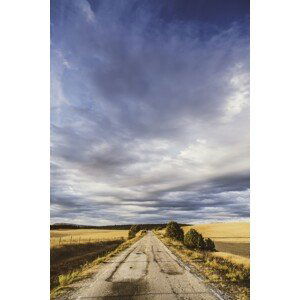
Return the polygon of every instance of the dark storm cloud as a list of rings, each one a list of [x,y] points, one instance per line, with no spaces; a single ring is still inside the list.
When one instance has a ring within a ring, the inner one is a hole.
[[[228,1],[226,13],[220,15],[220,10],[225,4],[218,1],[175,1],[168,5],[160,1],[100,1],[52,1],[51,8],[51,165],[51,216],[53,221],[105,223],[141,221],[146,222],[166,221],[171,218],[194,221],[234,219],[247,217],[249,213],[249,117],[248,100],[249,94],[248,1]]]

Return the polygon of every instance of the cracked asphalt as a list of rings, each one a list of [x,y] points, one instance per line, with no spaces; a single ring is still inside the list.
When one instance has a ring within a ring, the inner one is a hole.
[[[113,258],[101,268],[89,285],[80,289],[72,299],[156,299],[170,300],[177,299],[203,299],[208,300],[223,299],[214,292],[202,281],[181,264],[176,258],[152,232],[148,232],[144,237],[119,255]]]

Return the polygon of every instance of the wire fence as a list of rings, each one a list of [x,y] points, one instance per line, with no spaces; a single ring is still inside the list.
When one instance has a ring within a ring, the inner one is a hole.
[[[121,236],[120,237],[106,238],[99,238],[101,237],[96,238],[88,237],[90,238],[78,237],[69,236],[67,237],[59,237],[51,238],[50,241],[51,246],[59,246],[75,244],[79,244],[98,243],[110,241],[119,240],[125,240],[125,238]]]

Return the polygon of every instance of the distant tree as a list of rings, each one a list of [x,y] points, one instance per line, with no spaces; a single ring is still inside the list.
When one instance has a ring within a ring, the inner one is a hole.
[[[136,236],[136,232],[137,234],[140,230],[140,226],[138,225],[132,225],[128,233],[128,239],[131,239],[135,237]]]
[[[183,241],[184,237],[184,233],[183,230],[177,222],[172,221],[170,222],[169,222],[166,228],[166,232],[165,234],[166,236],[176,240]]]
[[[209,251],[215,251],[216,249],[215,250],[215,245],[213,241],[209,238],[205,239],[205,249]]]
[[[193,249],[198,248],[199,244],[199,233],[194,229],[190,229],[184,236],[184,243],[188,248],[192,248]]]
[[[184,239],[184,244],[189,248],[202,250],[206,250],[206,244],[202,234],[198,233],[195,229],[192,228],[185,234]]]
[[[202,235],[202,234],[199,233],[198,246],[199,249],[202,250],[206,250],[206,243]]]

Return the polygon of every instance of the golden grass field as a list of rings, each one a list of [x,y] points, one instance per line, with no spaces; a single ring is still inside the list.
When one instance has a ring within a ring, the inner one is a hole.
[[[215,242],[216,248],[219,251],[214,254],[220,257],[227,258],[231,261],[235,263],[240,263],[248,267],[250,263],[250,222],[228,222],[226,223],[217,223],[201,224],[190,226],[186,226],[182,227],[185,234],[189,229],[194,228],[206,238],[211,238]],[[161,233],[165,232],[164,228]]]
[[[66,244],[77,244],[97,242],[99,241],[117,239],[124,238],[125,240],[128,236],[128,230],[111,230],[89,229],[61,229],[57,230],[50,230],[50,247],[54,247]]]
[[[236,243],[250,243],[250,222],[229,222],[227,223],[217,223],[203,224],[183,227],[185,234],[189,229],[193,228],[200,232],[205,238],[209,237],[216,241]]]
[[[91,262],[97,258],[105,256],[112,251],[113,251],[127,239],[128,235],[128,230],[111,230],[89,229],[61,229],[57,230],[50,230],[50,259],[51,263],[50,274],[51,289],[59,284],[59,276],[66,276],[69,272],[73,272],[84,266],[86,264]]]
[[[144,235],[140,234],[135,238],[126,241],[128,230],[82,230],[78,229],[76,230],[57,230],[51,232],[52,238],[52,244],[56,243],[56,239],[62,237],[67,240],[63,243],[55,245],[50,248],[50,278],[51,298],[56,299],[57,293],[59,294],[68,291],[68,285],[75,281],[77,281],[91,276],[93,272],[89,272],[97,265],[112,256],[117,254],[130,246]],[[79,243],[79,237],[81,238]]]
[[[250,222],[229,222],[227,223],[217,223],[203,224],[183,227],[185,234],[189,229],[194,228],[206,238],[211,238],[215,243],[217,250],[219,251],[216,255],[226,258],[230,259],[232,261],[239,262],[245,265],[249,265],[250,249]]]

